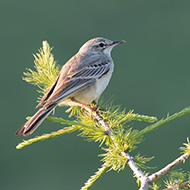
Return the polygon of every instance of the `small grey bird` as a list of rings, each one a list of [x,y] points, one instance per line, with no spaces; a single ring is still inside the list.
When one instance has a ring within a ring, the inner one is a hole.
[[[121,41],[112,41],[101,37],[97,37],[88,41],[79,49],[78,53],[73,56],[62,68],[57,78],[36,107],[38,107],[44,104],[31,119],[26,122],[16,133],[16,135],[22,134],[26,136],[30,135],[43,121],[52,111],[57,105],[61,103],[65,105],[86,107],[93,111],[93,109],[90,105],[94,100],[98,105],[98,100],[100,96],[107,86],[109,82],[114,68],[114,64],[110,54],[113,47],[126,41],[123,40]]]

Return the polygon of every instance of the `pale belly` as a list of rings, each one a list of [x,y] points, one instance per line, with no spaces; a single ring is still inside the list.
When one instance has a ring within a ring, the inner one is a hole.
[[[95,84],[89,87],[78,92],[72,96],[76,100],[82,103],[86,104],[90,104],[94,101],[96,101],[97,104],[100,96],[103,92],[107,86],[110,80],[112,73],[113,72],[109,72],[109,73],[101,78],[96,80]],[[76,106],[77,104],[70,99],[66,99],[61,103],[72,106]]]

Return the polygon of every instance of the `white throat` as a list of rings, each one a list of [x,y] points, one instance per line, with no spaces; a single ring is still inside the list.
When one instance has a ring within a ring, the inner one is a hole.
[[[103,50],[104,54],[111,56],[111,51],[114,46],[110,46],[108,47]]]

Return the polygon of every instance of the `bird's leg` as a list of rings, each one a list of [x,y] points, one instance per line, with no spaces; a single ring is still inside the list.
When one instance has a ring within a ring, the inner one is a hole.
[[[98,108],[98,101],[94,100],[96,101],[93,101],[92,103],[94,107],[93,106],[94,111],[107,111],[103,108]]]
[[[81,109],[83,115],[85,116],[84,110],[86,109],[82,106]]]
[[[98,108],[98,104],[95,104],[94,108],[93,108],[95,112]]]
[[[98,101],[94,100],[92,103],[92,107],[93,106],[92,108],[95,110],[93,111],[97,111],[99,109],[98,106]]]
[[[80,106],[83,114],[85,117],[84,109],[88,110],[91,114],[91,119],[92,117],[92,112],[97,110],[97,105],[94,106],[96,107],[92,107],[77,100],[73,97],[72,96],[71,100],[79,105],[77,106]]]

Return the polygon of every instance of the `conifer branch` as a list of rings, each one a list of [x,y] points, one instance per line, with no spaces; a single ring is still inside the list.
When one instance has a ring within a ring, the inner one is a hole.
[[[131,120],[143,121],[151,123],[158,121],[158,119],[157,118],[153,116],[149,116],[137,114],[133,114],[132,112],[131,116]]]
[[[139,132],[139,135],[142,135],[151,131],[158,127],[167,123],[177,118],[187,114],[190,114],[190,107],[187,107],[185,108],[179,112],[174,114],[170,116],[168,116],[164,119],[162,119],[157,122],[153,124],[148,126]]]
[[[100,142],[101,147],[104,143],[108,148],[103,148],[106,152],[103,159],[104,163],[92,177],[86,182],[84,187],[80,190],[85,190],[89,188],[103,173],[108,168],[119,171],[124,168],[127,163],[137,179],[141,182],[140,190],[147,190],[151,184],[156,184],[153,182],[163,175],[167,173],[174,167],[189,157],[190,153],[190,143],[188,138],[187,143],[183,144],[186,146],[181,148],[183,155],[178,158],[159,171],[151,175],[145,175],[139,167],[139,162],[142,169],[145,162],[149,161],[152,158],[137,157],[134,159],[130,156],[129,152],[135,149],[135,145],[140,143],[144,134],[149,132],[160,126],[186,114],[190,114],[190,107],[185,108],[179,112],[158,121],[156,117],[141,115],[133,113],[130,110],[127,114],[125,110],[120,111],[120,107],[109,104],[108,111],[102,112],[92,112],[86,108],[87,112],[93,115],[94,120],[83,116],[78,108],[70,108],[71,113],[70,116],[75,115],[77,119],[76,121],[72,121],[54,117],[47,117],[46,120],[53,122],[57,122],[68,126],[58,131],[33,138],[18,144],[16,148],[20,149],[33,143],[76,131],[77,130],[81,130],[80,135],[96,142]],[[57,64],[51,51],[52,49],[46,41],[44,41],[43,46],[35,56],[35,62],[34,60],[36,72],[28,68],[27,71],[24,75],[23,79],[30,83],[39,87],[38,91],[43,95],[52,84],[56,78],[60,68]],[[128,122],[134,120],[152,122],[157,122],[146,127],[140,131],[135,129],[130,128],[130,125],[124,125]],[[180,185],[186,185],[190,186],[190,176],[187,182],[184,180],[178,187],[182,187]],[[155,185],[153,190],[156,190],[160,187]],[[171,188],[168,184],[167,189]]]
[[[24,147],[39,141],[47,140],[47,139],[56,137],[62,135],[66,133],[70,133],[75,131],[79,129],[79,127],[77,126],[72,126],[70,127],[66,127],[55,132],[51,132],[50,134],[46,134],[39,136],[38,136],[34,138],[28,139],[30,140],[25,140],[17,145],[16,148],[19,149],[23,148]]]
[[[70,133],[78,130],[82,128],[87,128],[89,127],[82,123],[81,122],[75,121],[66,120],[62,118],[52,117],[54,116],[48,116],[45,120],[62,124],[66,125],[70,125],[72,127],[66,127],[55,132],[49,133],[51,134],[46,134],[32,138],[28,140],[25,140],[17,145],[16,148],[19,149],[23,148],[24,147],[32,144],[39,141],[42,141],[59,136],[60,136],[66,133]],[[28,121],[31,117],[27,117]]]
[[[156,180],[165,174],[166,174],[174,167],[180,163],[185,161],[190,156],[189,152],[184,154],[162,169],[155,173],[149,176],[145,175],[141,170],[135,163],[133,159],[132,159],[130,155],[127,151],[124,151],[120,153],[126,158],[126,161],[129,166],[134,173],[134,174],[140,182],[141,180],[141,186],[139,190],[148,190],[150,184],[151,184]],[[114,144],[116,148],[116,149],[120,147],[119,146],[116,141],[111,129],[104,119],[102,117],[98,112],[93,112],[94,119],[102,126],[105,132],[105,134],[109,136]],[[180,112],[168,117],[164,120],[162,120],[152,125],[154,126],[149,126],[143,130],[141,131],[143,135],[145,132],[149,132],[157,127],[170,121],[174,119],[183,115],[188,114],[190,113],[190,107],[189,107],[187,108],[186,108],[181,111]],[[183,144],[186,146],[186,152],[189,151],[189,146],[190,148],[189,142],[189,138],[187,144]],[[84,108],[90,113],[92,111],[87,108]]]
[[[142,183],[144,183],[144,180],[143,180],[145,177],[144,173],[141,170],[135,163],[133,159],[131,157],[127,151],[124,151],[120,153],[126,158],[126,161],[129,166],[134,173],[141,182]],[[93,115],[95,120],[102,126],[104,130],[106,135],[108,135],[114,144],[117,150],[118,147],[119,149],[119,145],[118,145],[116,140],[115,139],[111,129],[109,126],[98,112],[92,112]],[[91,113],[91,109],[90,111],[89,109],[85,107],[86,110],[90,113]]]
[[[186,158],[187,160],[189,156],[190,158],[190,155],[187,153],[184,154],[162,169],[155,173],[149,176],[149,175],[144,176],[144,175],[137,176],[137,177],[141,182],[141,186],[139,190],[147,190],[149,189],[149,185],[150,185],[155,181],[164,175],[169,173],[169,171],[177,165],[182,162],[185,162]],[[176,188],[166,188],[166,189],[170,190],[169,189],[173,190]],[[186,182],[184,183],[183,184],[184,186],[190,182]],[[177,187],[177,190],[179,186],[176,184],[175,183],[175,187]],[[134,167],[135,169],[137,168],[135,167]],[[133,168],[132,170],[134,171]],[[182,183],[181,185],[182,187]]]
[[[39,53],[34,54],[34,58],[35,58],[34,62],[34,66],[36,70],[36,71],[31,70],[33,69],[27,69],[27,72],[22,73],[24,74],[23,80],[24,80],[34,85],[39,87],[38,93],[44,94],[53,83],[57,77],[58,74],[60,69],[59,65],[58,65],[54,59],[54,55],[51,53],[52,49],[47,42],[48,41],[43,41],[43,47],[39,49]]]
[[[146,187],[147,186],[146,184],[146,180],[144,180],[146,177],[139,167],[137,166],[132,158],[129,154],[130,153],[124,152],[122,152],[123,156],[127,158],[127,163],[133,172],[135,176],[136,176],[139,181],[141,181],[141,184]]]
[[[101,168],[100,167],[96,173],[95,171],[95,174],[89,178],[87,182],[86,181],[85,186],[82,187],[81,190],[86,190],[91,186],[92,186],[95,181],[104,173],[107,169],[106,163],[104,163]]]
[[[180,157],[176,159],[171,163],[166,166],[162,169],[155,173],[149,176],[148,177],[148,183],[150,184],[154,182],[154,181],[158,179],[162,176],[169,173],[169,171],[177,165],[182,162],[184,163],[188,158],[190,155],[187,153],[184,154],[180,156]]]
[[[141,183],[142,182],[140,190],[148,190],[149,185],[151,184],[158,179],[164,175],[169,173],[171,169],[172,169],[176,166],[182,162],[184,163],[190,156],[189,148],[190,146],[189,141],[188,139],[188,143],[184,143],[184,145],[187,147],[183,149],[183,150],[188,153],[185,153],[166,166],[160,170],[151,175],[145,176],[144,178],[144,175],[142,179]],[[182,186],[180,187],[187,185],[185,184],[189,184],[189,181],[178,185],[176,182],[174,185],[178,189],[179,186]],[[165,188],[168,189],[173,189],[175,188],[167,187],[169,188]]]

